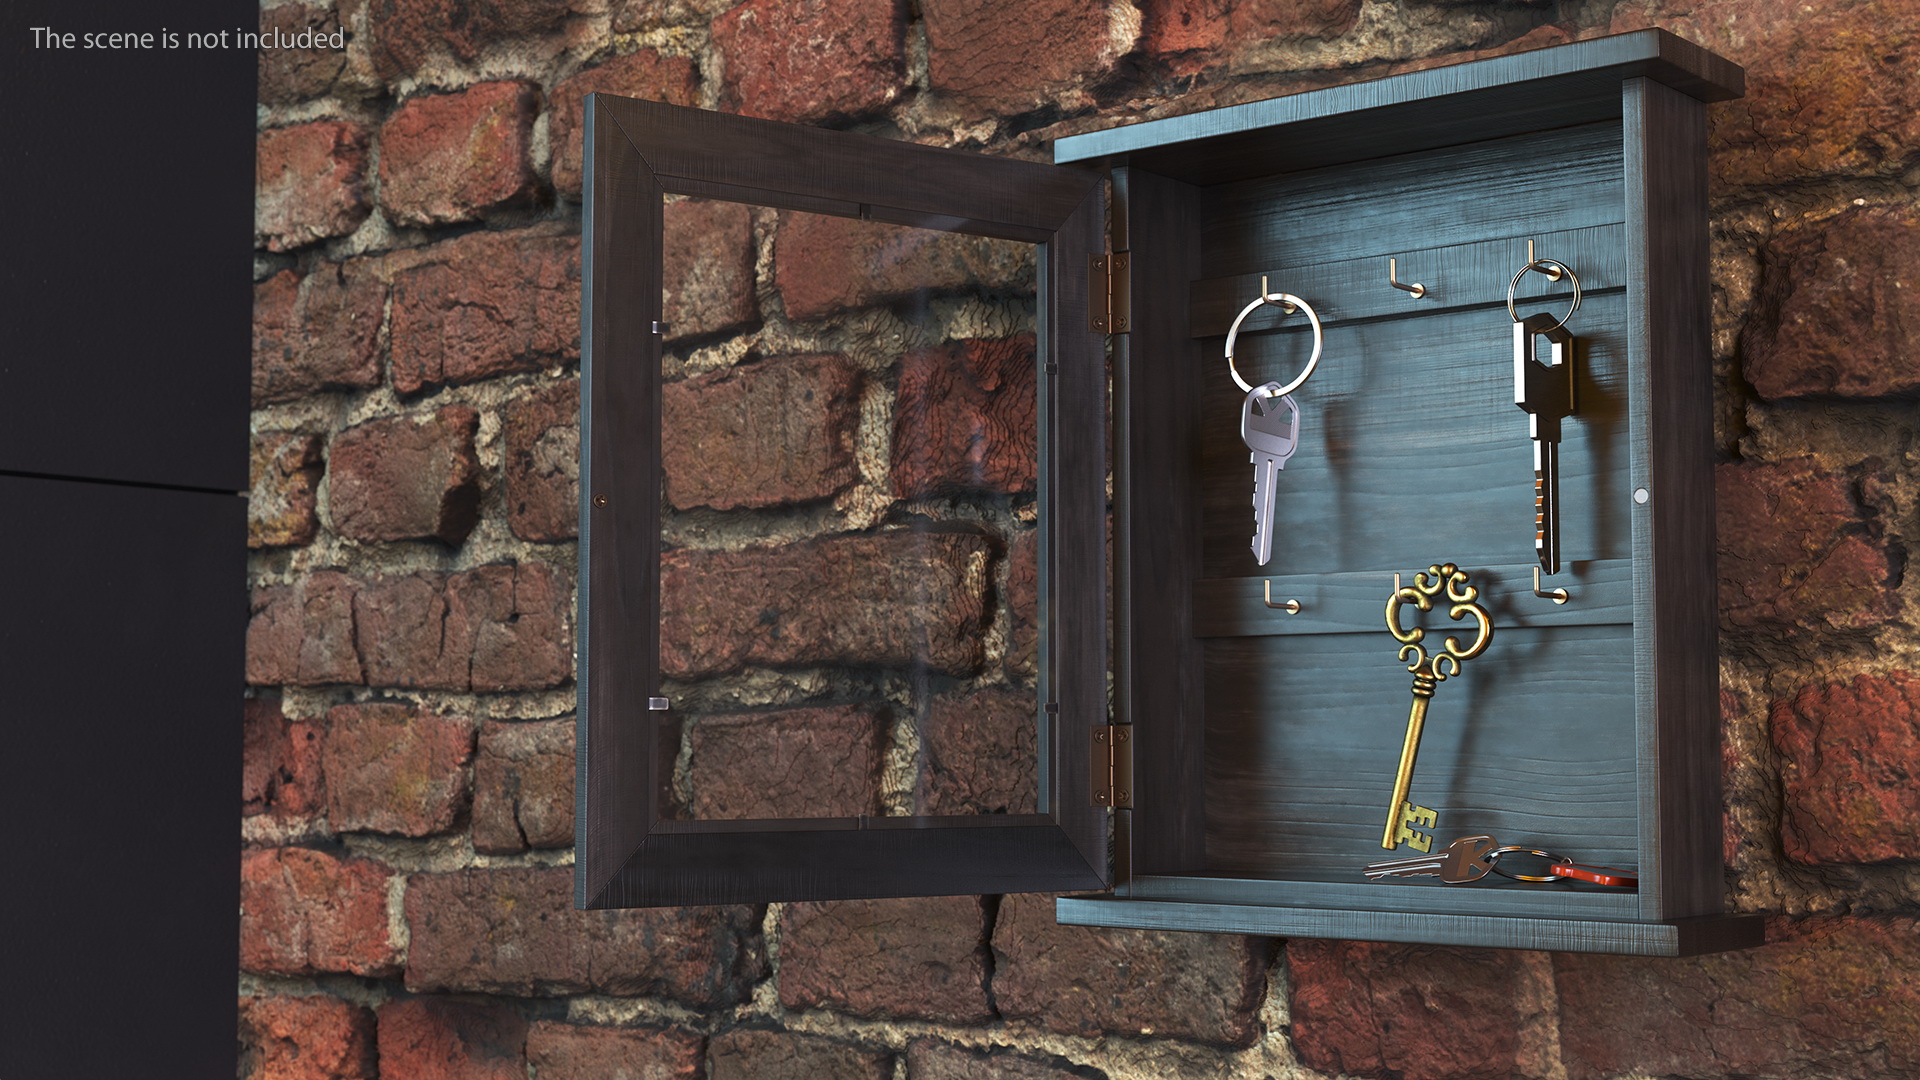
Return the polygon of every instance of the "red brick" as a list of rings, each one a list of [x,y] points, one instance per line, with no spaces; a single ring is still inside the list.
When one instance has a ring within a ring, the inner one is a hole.
[[[1015,242],[822,215],[782,212],[775,240],[774,277],[790,320],[812,320],[850,308],[901,298],[923,291],[971,293],[981,289],[1030,293],[1035,285],[1034,247]]]
[[[909,1080],[1090,1080],[1105,1080],[1105,1073],[1085,1068],[1051,1064],[1005,1052],[979,1054],[931,1039],[921,1038],[909,1043],[907,1055]]]
[[[576,911],[573,906],[572,870],[563,867],[487,869],[415,875],[408,882],[405,911],[410,937],[406,982],[409,989],[500,994],[516,996],[593,992],[630,996],[663,996],[697,1007],[732,1005],[749,997],[752,984],[766,973],[757,912],[744,906]]]
[[[1266,938],[1068,926],[1055,923],[1053,897],[1041,893],[1004,896],[993,935],[995,962],[993,993],[1001,1014],[1008,1019],[1028,1020],[1063,1033],[1090,1036],[1103,1032],[1189,1039],[1239,1046],[1249,1045],[1261,1032],[1257,1016],[1266,984],[1270,946]]]
[[[1007,602],[1011,624],[1004,667],[1009,678],[1019,683],[1029,682],[1037,677],[1039,624],[1038,611],[1039,576],[1038,571],[1038,530],[1027,530],[1016,535],[1009,545],[1009,563],[1006,586]]]
[[[329,454],[329,506],[334,531],[343,537],[366,542],[437,539],[454,546],[461,544],[478,521],[481,471],[474,446],[480,418],[472,407],[448,404],[434,412],[378,418],[349,428],[334,437]]]
[[[891,1056],[887,1052],[784,1031],[738,1029],[712,1039],[710,1080],[757,1080],[774,1077],[806,1078],[810,1080],[891,1080],[893,1073]]]
[[[572,677],[571,608],[573,587],[562,572],[541,564],[489,565],[461,573],[422,572],[374,581],[364,586],[354,600],[354,615],[369,685],[450,690],[498,691],[551,688],[563,684]]]
[[[737,670],[746,665],[850,664],[865,667],[908,667],[919,663],[946,674],[967,675],[980,668],[992,549],[979,535],[898,530],[872,535],[849,535],[785,546],[734,551],[672,551],[662,557],[661,663],[671,678],[694,678]]]
[[[1293,1042],[1301,1063],[1318,1072],[1411,1080],[1497,1080],[1522,1075],[1520,1031],[1524,1017],[1519,992],[1522,957],[1516,952],[1336,941],[1289,941],[1286,946]]]
[[[1035,338],[1027,334],[1000,340],[971,339],[929,349],[914,350],[902,358],[893,421],[891,483],[896,496],[913,500],[972,491],[1027,492],[1036,488],[1038,431]]]
[[[1612,26],[1618,31],[1658,25],[1706,46],[1746,68],[1745,96],[1709,110],[1710,166],[1718,183],[1739,186],[1789,182],[1821,174],[1899,174],[1920,136],[1920,11],[1905,0],[1873,0],[1843,4],[1810,4],[1800,0],[1631,0],[1616,9]]]
[[[380,203],[394,223],[427,226],[475,220],[491,210],[529,203],[537,188],[531,162],[532,125],[540,106],[539,88],[525,82],[486,82],[456,93],[411,98],[392,113],[380,132]]]
[[[387,903],[390,872],[371,860],[339,857],[304,848],[276,848],[247,852],[242,861],[240,891],[241,922],[240,949],[242,970],[289,975],[340,973],[371,976],[395,975],[400,969],[400,954],[390,937]]]
[[[1781,757],[1784,810],[1781,836],[1787,857],[1806,864],[1848,864],[1920,859],[1920,766],[1920,679],[1902,671],[1883,676],[1862,675],[1848,683],[1813,684],[1773,705],[1770,720],[1774,745]]]
[[[577,538],[579,510],[579,382],[571,378],[536,388],[510,402],[505,410],[504,429],[505,438],[504,479],[509,527],[519,538],[543,543]]]
[[[1898,566],[1883,537],[1854,496],[1852,477],[1823,470],[1812,457],[1774,463],[1731,463],[1717,466],[1719,604],[1724,624],[1737,628],[1764,628],[1768,634],[1790,637],[1806,629],[1860,629],[1880,624],[1900,612]]]
[[[253,549],[307,545],[318,532],[317,493],[324,466],[321,437],[315,434],[280,431],[255,433],[252,445],[248,510],[248,546]]]
[[[1333,39],[1345,34],[1356,24],[1362,0],[1311,0],[1288,2],[1273,0],[1146,0],[1143,6],[1142,50],[1174,75],[1193,74],[1249,44],[1304,39]],[[1458,60],[1451,56],[1437,59]]]
[[[374,40],[372,56],[377,76],[388,81],[417,69],[439,48],[463,63],[476,60],[487,47],[534,35],[564,32],[576,4],[570,0],[368,0],[368,21]]]
[[[527,1080],[527,1021],[508,1004],[463,1002],[437,998],[390,1000],[378,1008],[378,1042],[380,1077],[410,1080]]]
[[[1684,959],[1593,956],[1571,953],[1553,954],[1560,1005],[1562,1053],[1570,1080],[1597,1080],[1629,1073],[1663,1076],[1763,1076],[1777,1080],[1810,1080],[1831,1077],[1920,1077],[1920,984],[1911,975],[1920,965],[1920,925],[1909,916],[1893,918],[1843,918],[1769,922],[1767,947]]]
[[[893,0],[748,0],[713,21],[713,41],[723,60],[728,103],[742,113],[773,119],[804,123],[854,118],[879,112],[898,99],[906,86],[905,5]]]
[[[275,995],[240,999],[240,1080],[376,1080],[378,1074],[375,1050],[375,1017],[373,1011],[324,994],[302,997]]]
[[[377,832],[409,836],[427,836],[448,830],[466,809],[470,793],[466,767],[472,755],[474,732],[471,719],[440,716],[401,704],[364,704],[335,706],[327,714],[328,729],[323,751],[329,821],[336,830]]]
[[[1116,42],[1111,29],[1109,7],[1103,0],[1038,0],[1016,5],[984,5],[964,0],[921,0],[928,44],[929,82],[934,94],[960,99],[984,115],[1025,112],[1050,103],[1078,85],[1098,80],[1109,72],[1118,56],[1132,49],[1132,41]]]
[[[365,681],[356,648],[354,604],[359,584],[338,571],[315,571],[293,585],[259,588],[253,594],[247,637],[246,678],[252,685],[296,685],[357,684]]]
[[[835,354],[776,358],[668,384],[662,393],[664,471],[669,503],[682,510],[705,505],[717,509],[755,508],[824,498],[836,494],[859,476],[853,448],[860,417],[860,375],[846,358]]]
[[[570,847],[574,841],[575,727],[572,717],[552,721],[503,723],[489,721],[482,725],[474,772],[473,843],[476,850],[486,853],[515,853],[532,848]]]
[[[579,358],[580,238],[541,230],[472,234],[426,248],[420,262],[395,278],[391,320],[391,376],[395,390],[412,395],[432,385],[463,383],[565,363]]]
[[[259,100],[262,104],[284,105],[327,95],[346,64],[347,54],[344,48],[336,49],[323,44],[312,48],[262,48],[258,50],[258,74]],[[290,3],[260,12],[259,27],[263,34],[279,33],[281,40],[298,40],[310,31],[315,35],[331,38],[343,27],[334,11],[301,3]]]
[[[256,286],[252,370],[252,398],[255,405],[289,401],[323,391],[364,390],[378,385],[381,377],[380,333],[385,317],[388,289],[379,276],[376,259],[356,259],[343,263],[320,263],[307,275],[285,270]]]
[[[1743,341],[1743,374],[1763,398],[1776,399],[1819,395],[1874,396],[1909,394],[1920,389],[1920,357],[1909,343],[1920,335],[1920,283],[1920,212],[1911,207],[1849,210],[1826,222],[1787,229],[1770,246],[1758,309]]]
[[[243,817],[266,813],[276,817],[304,817],[318,813],[325,806],[325,788],[321,757],[324,731],[323,726],[307,721],[290,721],[284,716],[278,699],[252,698],[245,700],[243,727]]]
[[[789,1010],[823,1008],[856,1015],[967,1024],[984,1022],[994,1016],[987,992],[986,925],[980,901],[972,896],[792,903],[783,911],[779,984],[780,1003]]]
[[[255,245],[273,251],[289,251],[320,240],[352,234],[371,212],[364,184],[368,150],[366,130],[355,124],[338,121],[315,122],[261,132],[257,139]]]
[[[552,179],[557,192],[578,198],[582,191],[582,175],[585,96],[595,92],[685,106],[699,105],[699,73],[690,59],[664,56],[652,49],[642,49],[617,57],[579,73],[555,86],[552,93],[549,137],[553,150]]]
[[[752,209],[743,204],[700,199],[681,199],[666,203],[663,212],[663,309],[668,326],[666,341],[675,343],[739,328],[758,319],[756,264],[757,252]]]
[[[1034,693],[991,688],[933,698],[922,728],[923,765],[918,796],[920,812],[927,815],[1026,814],[1037,813],[1037,699]]]
[[[703,1061],[704,1041],[697,1034],[676,1029],[612,1028],[578,1026],[554,1021],[534,1022],[527,1037],[527,1058],[539,1080],[706,1080]]]
[[[747,714],[713,715],[696,718],[689,727],[690,818],[696,820],[854,816],[879,813],[879,780],[888,732],[886,711],[869,706],[849,705]]]

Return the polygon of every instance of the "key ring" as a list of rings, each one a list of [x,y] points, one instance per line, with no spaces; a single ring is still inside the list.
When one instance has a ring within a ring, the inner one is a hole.
[[[1507,854],[1527,854],[1537,856],[1548,861],[1550,868],[1555,864],[1565,863],[1565,859],[1557,855],[1542,850],[1510,845],[1495,848],[1485,856],[1494,871],[1504,877],[1524,882],[1541,883],[1557,881],[1562,879],[1562,875],[1552,874],[1544,876],[1519,874],[1500,869],[1499,864],[1500,858]]]
[[[1514,275],[1507,294],[1507,309],[1514,322],[1523,322],[1522,318],[1517,313],[1515,302],[1517,287],[1523,276],[1531,270],[1545,274],[1548,267],[1557,267],[1570,279],[1573,287],[1572,305],[1566,315],[1557,322],[1539,333],[1549,333],[1565,325],[1580,305],[1582,293],[1578,277],[1570,267],[1556,260],[1546,259],[1537,259],[1526,264]]]
[[[1245,318],[1259,307],[1268,304],[1292,304],[1307,314],[1313,330],[1313,347],[1311,356],[1302,372],[1292,381],[1271,392],[1268,397],[1284,397],[1300,387],[1313,372],[1321,356],[1323,341],[1322,325],[1313,308],[1298,296],[1286,293],[1267,293],[1263,291],[1262,295],[1244,308],[1235,319],[1227,335],[1225,357],[1235,384],[1245,393],[1252,394],[1255,389],[1241,377],[1235,367],[1234,349],[1238,331]]]

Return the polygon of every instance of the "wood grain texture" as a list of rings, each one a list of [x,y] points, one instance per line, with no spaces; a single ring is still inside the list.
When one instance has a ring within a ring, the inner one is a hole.
[[[1135,165],[1178,180],[1209,184],[1379,157],[1383,147],[1420,151],[1618,117],[1621,80],[1646,75],[1709,102],[1742,95],[1745,77],[1739,67],[1663,30],[1644,30],[1540,50],[1460,64],[1069,137],[1056,144],[1055,161]]]
[[[1117,170],[1115,217],[1133,254],[1135,309],[1133,332],[1116,338],[1116,591],[1119,598],[1120,648],[1116,656],[1116,709],[1122,721],[1134,724],[1136,805],[1130,825],[1131,870],[1136,873],[1167,873],[1201,868],[1203,851],[1201,734],[1205,709],[1199,647],[1193,636],[1190,590],[1199,573],[1200,505],[1192,478],[1197,468],[1198,424],[1205,422],[1193,373],[1200,360],[1200,347],[1192,338],[1186,306],[1178,302],[1201,269],[1200,191],[1139,169]]]
[[[1098,176],[1084,172],[1001,160],[595,94],[588,99],[583,322],[579,723],[576,903],[599,907],[1097,888],[1107,883],[1106,813],[1089,805],[1084,760],[1086,731],[1105,720],[1104,429],[1083,419],[1103,412],[1106,380],[1099,338],[1086,331],[1086,258],[1098,243],[1104,208]],[[682,718],[646,707],[660,686],[660,340],[650,328],[661,317],[662,198],[667,193],[723,194],[758,202],[1045,243],[1040,277],[1062,308],[1039,319],[1043,419],[1042,686],[1061,708],[1040,751],[1046,821],[1009,817],[914,819],[905,828],[854,817],[818,828],[793,822],[670,822],[663,819]]]
[[[1651,499],[1633,513],[1636,584],[1638,726],[1643,813],[1643,916],[1658,919],[1709,914],[1722,910],[1720,775],[1711,379],[1704,105],[1655,82],[1638,78],[1625,83],[1627,201],[1631,264],[1637,271],[1627,332],[1634,363],[1628,385],[1636,482],[1649,488]]]
[[[1058,920],[1069,924],[1189,930],[1289,937],[1335,938],[1483,947],[1677,957],[1760,946],[1764,941],[1764,920],[1756,916],[1720,916],[1657,922],[1615,922],[1576,918],[1469,916],[1403,911],[1350,911],[1258,905],[1202,904],[1095,897],[1062,897],[1055,902]]]

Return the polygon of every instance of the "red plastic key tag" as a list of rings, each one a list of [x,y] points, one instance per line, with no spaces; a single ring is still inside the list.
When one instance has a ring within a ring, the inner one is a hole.
[[[1592,867],[1562,862],[1557,862],[1549,866],[1549,873],[1564,877],[1582,880],[1606,886],[1629,887],[1637,887],[1638,882],[1637,873],[1609,867]]]

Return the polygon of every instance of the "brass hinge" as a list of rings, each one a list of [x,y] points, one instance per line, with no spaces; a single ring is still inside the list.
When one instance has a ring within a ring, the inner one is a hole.
[[[1130,252],[1095,253],[1089,256],[1089,328],[1092,332],[1115,334],[1130,332],[1131,326]]]
[[[1133,807],[1133,754],[1130,725],[1104,725],[1091,728],[1090,754],[1092,805],[1105,807],[1128,808]]]

